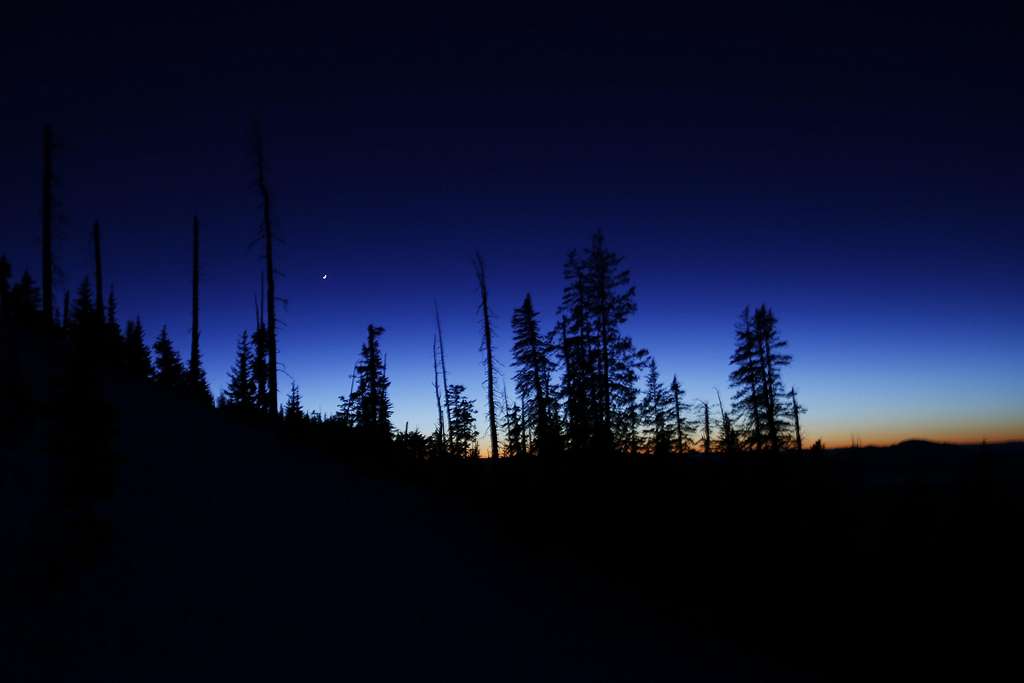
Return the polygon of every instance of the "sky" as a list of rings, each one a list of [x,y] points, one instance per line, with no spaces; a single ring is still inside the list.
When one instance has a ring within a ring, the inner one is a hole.
[[[451,377],[482,404],[484,375],[473,253],[479,250],[487,265],[501,375],[512,387],[510,315],[528,291],[550,327],[561,295],[562,265],[570,248],[584,249],[599,228],[633,274],[639,310],[626,329],[694,399],[729,398],[728,363],[736,318],[745,305],[769,304],[795,359],[783,378],[803,396],[805,436],[832,445],[890,443],[907,438],[965,441],[1024,439],[1024,268],[1024,189],[1020,28],[1010,15],[871,14],[840,2],[817,14],[652,15],[486,14],[379,16],[296,5],[172,8],[151,17],[145,7],[16,9],[0,31],[0,226],[0,252],[39,279],[40,127],[52,122],[58,138],[58,292],[74,288],[91,270],[90,225],[102,224],[105,278],[115,289],[121,317],[140,315],[150,340],[164,323],[180,351],[189,348],[191,216],[202,225],[201,329],[205,366],[215,394],[224,386],[238,335],[254,326],[254,298],[262,265],[250,140],[253,120],[261,121],[278,234],[281,386],[297,381],[308,409],[334,412],[370,323],[382,325],[397,426],[431,431],[435,417],[431,347],[435,301],[442,316]]]

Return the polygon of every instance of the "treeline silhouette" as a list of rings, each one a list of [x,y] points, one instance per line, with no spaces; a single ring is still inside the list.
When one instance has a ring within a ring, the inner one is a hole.
[[[652,455],[662,457],[694,453],[803,450],[798,394],[783,383],[782,370],[791,363],[774,314],[767,306],[743,310],[738,321],[729,382],[734,391],[731,404],[726,406],[716,388],[717,407],[701,399],[691,403],[677,375],[666,387],[654,358],[622,331],[636,309],[636,292],[622,258],[609,249],[599,231],[586,249],[570,252],[563,267],[564,285],[561,302],[546,330],[529,293],[512,313],[513,396],[496,386],[492,320],[484,260],[478,252],[472,260],[479,292],[485,369],[484,415],[491,457]],[[215,406],[237,417],[284,421],[290,426],[356,440],[367,447],[396,450],[421,459],[480,457],[475,402],[466,395],[465,384],[449,383],[440,316],[436,311],[434,386],[439,418],[432,434],[395,429],[382,338],[384,328],[370,324],[346,393],[341,394],[335,414],[306,413],[298,386],[293,383],[283,405],[279,405],[277,331],[272,201],[259,125],[253,136],[254,175],[261,213],[259,237],[264,245],[266,291],[258,292],[254,329],[242,331],[226,387]],[[139,317],[120,328],[113,289],[104,292],[100,223],[93,224],[94,278],[83,280],[73,300],[65,291],[62,317],[54,311],[52,235],[55,207],[53,130],[46,125],[43,136],[42,300],[27,270],[19,282],[10,284],[10,265],[3,261],[3,289],[10,292],[9,317],[40,320],[64,331],[97,366],[111,366],[207,404],[213,402],[200,351],[200,222],[193,218],[191,342],[187,368],[163,327],[149,352]]]

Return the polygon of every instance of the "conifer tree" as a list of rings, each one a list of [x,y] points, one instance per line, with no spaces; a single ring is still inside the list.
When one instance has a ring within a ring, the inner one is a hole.
[[[71,320],[73,327],[81,331],[92,329],[94,321],[95,311],[93,304],[93,292],[88,278],[84,278],[77,291],[73,307]]]
[[[243,331],[236,348],[236,359],[230,372],[228,384],[222,395],[222,405],[243,413],[256,412],[256,384],[252,374],[252,352],[247,331]]]
[[[635,289],[630,283],[629,271],[621,267],[621,258],[606,248],[602,232],[598,232],[582,259],[570,252],[564,271],[566,281],[561,308],[562,320],[564,382],[568,379],[567,418],[571,423],[567,427],[574,450],[592,450],[599,453],[610,453],[615,445],[629,445],[637,439],[635,427],[638,421],[637,394],[637,371],[643,364],[647,352],[635,348],[631,339],[620,328],[636,310]]]
[[[135,321],[128,320],[125,327],[125,366],[128,373],[132,376],[142,379],[149,379],[153,373],[150,351],[144,340],[144,332],[141,320],[137,317]]]
[[[552,343],[541,333],[539,317],[533,306],[531,295],[527,294],[521,306],[514,310],[512,318],[513,344],[512,348],[515,390],[522,404],[522,420],[524,428],[532,441],[532,449],[537,455],[545,456],[553,454],[558,448],[557,416],[551,378],[556,365],[552,358]]]
[[[285,424],[293,427],[302,424],[305,420],[305,416],[301,402],[301,396],[297,385],[293,380],[285,407],[284,414],[284,420]]]
[[[25,271],[19,282],[12,287],[10,296],[11,308],[14,315],[25,320],[31,319],[38,312],[40,305],[40,294],[29,273]]]
[[[507,392],[503,385],[503,396],[504,414],[503,427],[506,438],[504,449],[504,457],[517,458],[528,456],[529,452],[528,436],[519,404],[509,402]]]
[[[167,332],[165,324],[153,345],[154,353],[154,379],[157,384],[177,391],[185,388],[185,371],[179,353],[175,350]]]
[[[111,286],[107,299],[106,311],[105,315],[106,321],[106,326],[111,336],[120,340],[121,334],[120,326],[117,319],[117,304],[113,286]]]
[[[780,401],[786,394],[781,378],[781,368],[791,363],[791,356],[783,352],[788,343],[780,339],[776,328],[777,320],[771,310],[762,304],[751,317],[748,307],[744,309],[736,329],[736,348],[729,362],[736,368],[730,373],[730,382],[736,391],[733,400],[742,421],[742,429],[747,447],[757,450],[769,449],[779,452],[789,440],[789,422]]]
[[[64,291],[63,304],[62,327],[66,330],[70,329],[71,322],[70,319],[70,291],[66,290]]]
[[[645,441],[645,450],[650,454],[661,457],[667,456],[672,449],[671,435],[668,428],[670,408],[670,399],[660,379],[655,359],[651,358],[648,364],[648,371],[646,379],[646,389],[642,405],[642,413]]]
[[[472,458],[478,451],[477,444],[478,432],[476,428],[475,415],[476,411],[473,401],[464,396],[465,386],[456,384],[449,387],[449,393],[451,404],[451,420],[449,424],[449,437],[451,454],[460,458]]]
[[[717,395],[720,412],[720,436],[718,444],[718,450],[723,453],[736,453],[739,449],[739,444],[738,440],[731,416],[724,406],[720,393],[717,388],[715,390]]]
[[[689,431],[689,424],[685,416],[690,407],[684,400],[685,393],[676,375],[673,375],[670,391],[672,412],[670,430],[673,442],[673,450],[676,455],[683,455],[690,447]]]
[[[355,389],[350,398],[355,411],[355,426],[373,438],[389,439],[391,435],[391,426],[390,417],[392,409],[388,393],[390,382],[386,375],[379,340],[384,328],[370,324],[367,328],[367,340],[361,350],[360,359],[355,368]]]

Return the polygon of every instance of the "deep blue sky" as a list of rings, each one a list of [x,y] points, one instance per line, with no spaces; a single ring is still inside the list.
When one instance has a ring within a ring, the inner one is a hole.
[[[365,16],[310,8],[266,10],[241,5],[217,10],[103,13],[93,8],[11,17],[2,33],[0,252],[38,277],[39,138],[42,122],[53,122],[61,142],[58,191],[64,217],[57,252],[63,287],[73,288],[91,269],[88,229],[95,218],[104,226],[106,279],[116,287],[122,317],[140,313],[151,337],[164,322],[182,351],[188,348],[190,216],[198,214],[204,227],[202,338],[207,370],[216,393],[224,384],[238,333],[253,324],[252,299],[261,265],[255,239],[260,219],[248,147],[250,121],[262,119],[280,234],[282,318],[280,357],[311,407],[333,412],[369,322],[383,325],[398,426],[432,428],[431,352],[433,300],[442,308],[453,379],[482,397],[476,289],[470,259],[477,248],[488,262],[500,355],[507,363],[511,311],[530,290],[548,323],[559,300],[563,258],[600,227],[634,273],[640,311],[628,329],[696,398],[713,399],[716,385],[726,396],[733,323],[744,304],[773,306],[796,359],[784,378],[805,396],[808,433],[839,446],[856,434],[867,444],[915,436],[954,440],[1024,438],[1022,223],[1024,200],[1020,26],[1008,16],[864,15],[854,4],[817,15],[555,16]]]

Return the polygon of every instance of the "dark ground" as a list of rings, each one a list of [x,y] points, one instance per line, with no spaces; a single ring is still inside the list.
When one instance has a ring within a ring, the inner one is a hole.
[[[152,387],[76,376],[42,345],[24,345],[8,335],[3,340],[8,394],[0,474],[0,529],[3,545],[0,680],[394,680],[832,680],[926,678],[942,673],[978,680],[1016,677],[1020,571],[1018,557],[1024,448],[1019,445],[959,448],[920,443],[801,456],[654,461],[457,463],[446,466],[394,462],[374,454],[332,453],[286,443],[284,433],[225,422],[218,414],[171,400]]]

